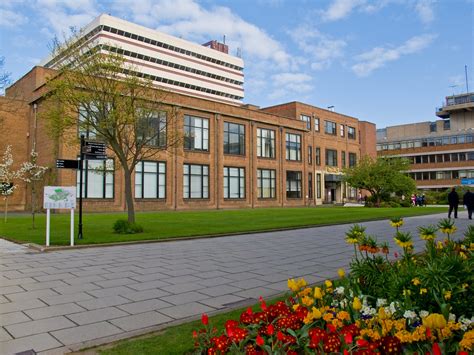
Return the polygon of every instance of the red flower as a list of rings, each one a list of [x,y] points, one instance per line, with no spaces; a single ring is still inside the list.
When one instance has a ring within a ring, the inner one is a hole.
[[[246,312],[248,315],[252,315],[253,313],[252,309],[250,308],[252,307],[248,307],[246,311]]]
[[[283,341],[284,339],[284,334],[280,331],[277,332],[277,337],[278,341]]]
[[[399,253],[395,252],[394,253],[395,258],[398,258],[398,254]]]
[[[352,344],[353,340],[353,337],[351,333],[350,332],[346,332],[348,333],[345,333],[344,337],[346,345],[347,344]]]
[[[460,355],[469,355],[467,351],[461,351],[457,354]]]
[[[349,355],[349,351],[346,349],[344,349],[343,354],[344,355]]]
[[[261,295],[259,298],[260,304],[261,302],[261,307],[262,311],[266,311],[267,309],[266,303]]]
[[[208,315],[204,313],[203,312],[201,319],[202,324],[206,326],[208,325]]]
[[[265,341],[260,335],[257,335],[256,340],[256,344],[260,346],[261,348],[264,345]]]
[[[402,346],[400,341],[397,337],[391,336],[386,336],[381,339],[381,349],[384,354],[401,354],[402,352]]]
[[[237,321],[233,320],[227,320],[225,323],[225,329],[228,330],[233,328],[238,327],[239,323]]]
[[[328,323],[330,324],[327,324],[327,329],[328,327],[329,332],[334,333],[336,332],[336,327],[332,324]]]
[[[273,335],[275,330],[273,324],[271,324],[267,326],[267,330],[266,331],[267,335],[271,336]]]
[[[324,352],[329,353],[336,353],[340,352],[341,342],[338,335],[333,333],[325,336],[323,340],[323,348]]]
[[[441,355],[442,353],[440,347],[438,343],[434,343],[432,348],[433,354],[434,355]]]
[[[363,339],[358,339],[356,342],[357,346],[360,347],[366,347],[370,344],[369,343],[367,340]]]
[[[198,336],[197,332],[194,330],[192,334],[192,335],[195,340]]]
[[[426,336],[427,338],[431,338],[432,334],[430,328],[427,328],[426,331]]]

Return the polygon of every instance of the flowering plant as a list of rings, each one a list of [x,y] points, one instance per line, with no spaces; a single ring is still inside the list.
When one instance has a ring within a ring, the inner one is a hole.
[[[473,281],[472,276],[473,254],[466,245],[466,239],[474,238],[474,228],[468,230],[465,240],[457,243],[451,241],[441,249],[433,248],[435,255],[428,253],[419,256],[411,255],[392,263],[377,254],[388,250],[388,245],[378,245],[375,237],[366,237],[364,229],[354,226],[348,233],[346,241],[358,247],[355,251],[357,259],[351,264],[351,271],[348,275],[342,270],[338,270],[339,280],[327,280],[321,285],[309,286],[304,279],[289,279],[287,284],[292,293],[284,300],[268,306],[262,298],[258,310],[249,308],[241,314],[239,320],[227,320],[224,331],[219,332],[209,326],[207,317],[202,321],[204,328],[194,333],[197,354],[326,354],[331,353],[354,354],[400,354],[405,352],[423,354],[451,354],[466,355],[474,352],[474,297],[472,291]],[[411,234],[398,232],[395,237],[402,243],[412,242]],[[360,249],[360,245],[379,250],[373,253],[366,250],[365,256]],[[370,288],[371,281],[384,287]],[[443,269],[443,263],[447,263],[449,272]],[[363,273],[358,269],[361,265],[365,268]],[[460,257],[461,252],[465,252],[466,258]],[[454,278],[449,277],[449,273],[454,273]],[[402,248],[407,249],[407,245],[403,243]],[[373,268],[372,274],[366,268]]]

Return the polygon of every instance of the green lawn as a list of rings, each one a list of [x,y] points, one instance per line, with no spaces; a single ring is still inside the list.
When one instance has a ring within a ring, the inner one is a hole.
[[[446,208],[373,208],[355,207],[351,208],[337,207],[324,208],[318,207],[311,208],[285,208],[199,211],[175,211],[137,213],[137,222],[143,226],[145,231],[139,234],[129,235],[121,235],[113,233],[112,226],[117,219],[126,217],[126,213],[90,213],[84,215],[84,239],[76,240],[76,244],[93,244],[145,240],[151,240],[245,232],[330,224],[353,223],[370,220],[402,216],[402,217],[443,212]],[[0,220],[0,236],[12,240],[23,242],[33,242],[41,245],[45,245],[45,215],[38,215],[36,220],[37,229],[31,229],[31,215],[11,215],[6,223]],[[69,214],[51,214],[51,245],[69,245]],[[76,216],[76,230],[77,234],[77,214]]]

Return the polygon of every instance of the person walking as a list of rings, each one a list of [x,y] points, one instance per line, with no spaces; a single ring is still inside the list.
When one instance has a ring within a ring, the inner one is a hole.
[[[468,189],[466,193],[464,194],[463,199],[463,205],[466,206],[468,213],[468,218],[471,219],[472,219],[472,215],[474,208],[474,193],[473,193]]]
[[[456,220],[457,216],[459,201],[459,197],[456,191],[454,186],[451,191],[448,195],[448,201],[449,205],[448,218],[451,218],[451,214],[454,209],[454,217]]]

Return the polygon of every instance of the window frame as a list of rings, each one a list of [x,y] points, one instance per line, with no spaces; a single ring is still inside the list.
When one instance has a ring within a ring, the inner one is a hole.
[[[276,170],[274,169],[270,169],[258,168],[257,171],[257,195],[258,199],[276,199]],[[264,194],[264,181],[269,181],[269,186],[270,196],[265,198]],[[263,172],[269,172],[269,177],[265,177],[263,176]]]
[[[190,151],[205,152],[209,151],[209,136],[210,126],[209,128],[210,121],[208,118],[189,115],[184,115],[184,150]],[[193,137],[190,135],[197,129],[201,131],[201,145],[200,143],[201,148],[196,148],[195,140],[195,136]],[[201,120],[201,127],[193,125],[191,125],[191,119],[196,120]],[[204,148],[206,141],[207,143],[207,148]],[[186,124],[187,120],[189,120],[189,124]],[[205,122],[207,123],[207,127],[205,127]],[[194,145],[190,143],[194,141]],[[192,141],[189,139],[193,139]]]
[[[330,149],[326,148],[325,150],[326,162],[326,166],[334,167],[338,167],[338,154],[337,150],[333,149]],[[329,152],[335,152],[335,154],[333,156],[332,163],[336,162],[334,163],[336,164],[329,164]]]
[[[289,199],[301,199],[302,197],[302,173],[301,171],[297,171],[287,170],[286,173],[286,198]],[[295,182],[296,184],[296,190],[292,190],[291,188],[292,186],[291,182]],[[289,176],[292,175],[292,174],[299,178],[292,180],[289,179]],[[291,196],[292,193],[296,193],[297,196]]]
[[[228,166],[223,166],[223,195],[225,200],[242,200],[246,198],[246,172],[244,167]],[[231,179],[236,177],[230,175],[230,169],[237,169],[238,171],[237,182],[238,180],[238,197],[230,197],[231,193]],[[241,185],[243,180],[243,186]],[[243,193],[241,192],[243,187]],[[227,181],[227,186],[225,185]]]
[[[272,129],[257,127],[257,157],[261,158],[272,159],[276,159],[276,149],[275,151],[276,143],[275,138],[276,134],[276,131]],[[270,143],[270,156],[263,155],[266,151],[265,146],[266,148],[268,140]],[[268,132],[270,137],[263,135],[263,131]]]
[[[246,152],[245,151],[245,139],[246,141],[245,132],[245,125],[233,122],[224,121],[223,132],[223,150],[224,154],[229,155],[236,155],[245,156]],[[238,152],[231,151],[231,136],[238,136]],[[232,132],[231,126],[237,126],[238,133]]]
[[[183,163],[183,199],[190,200],[198,200],[209,199],[210,194],[210,190],[209,177],[210,176],[209,165],[203,164]],[[201,195],[200,197],[191,197],[192,185],[192,176],[197,174],[191,174],[191,167],[198,166],[201,170],[201,185],[200,189]],[[207,176],[207,197],[204,193],[205,189],[204,190],[205,185],[204,181]],[[186,197],[185,190],[185,179],[187,179],[188,185],[188,193]],[[185,166],[188,166],[188,174],[185,173]],[[204,170],[205,166],[207,169],[207,175],[204,174]]]
[[[356,128],[351,126],[347,126],[347,135],[349,139],[356,140],[357,135],[356,132]]]
[[[304,122],[306,122],[306,129],[311,130],[311,117],[310,115],[300,114],[300,120]]]
[[[167,166],[166,161],[156,161],[142,160],[137,163],[135,170],[134,196],[134,198],[138,200],[152,200],[157,199],[162,200],[166,200],[167,178]],[[157,169],[155,174],[157,179],[156,184],[156,197],[145,197],[145,174],[152,174],[152,172],[148,172],[144,171],[145,163],[155,163]],[[141,196],[137,198],[137,176],[139,173],[141,176]],[[164,176],[164,195],[160,197],[160,176]],[[162,173],[160,170],[160,165],[164,165],[164,170]],[[141,171],[137,171],[137,167],[140,165],[141,167]]]
[[[80,169],[76,169],[76,197],[79,198],[80,190],[82,188],[82,198],[87,199],[114,200],[115,196],[115,162],[113,158],[109,158],[106,160],[88,160],[86,159],[82,161],[83,165],[82,171],[83,175],[82,184],[83,182],[83,188],[80,185]],[[94,173],[94,167],[89,167],[89,162],[102,162],[102,170],[98,174],[103,174],[102,185],[102,197],[89,197],[88,191],[89,183],[89,172]],[[111,196],[107,197],[107,185],[112,185],[112,192]],[[107,175],[111,175],[112,183],[107,183]],[[107,162],[111,162],[112,166],[112,169],[107,169]],[[78,162],[80,163],[79,157]]]
[[[301,147],[301,138],[302,138],[300,134],[291,133],[287,132],[285,136],[286,138],[286,160],[289,161],[301,161],[302,159],[301,154],[302,156]],[[291,152],[295,152],[296,156],[293,160]],[[291,139],[292,137],[296,137],[296,142],[292,142]]]
[[[326,120],[325,121],[325,134],[336,136],[337,134],[337,123],[332,121]]]
[[[321,166],[321,148],[319,147],[315,147],[315,163],[317,166]]]

